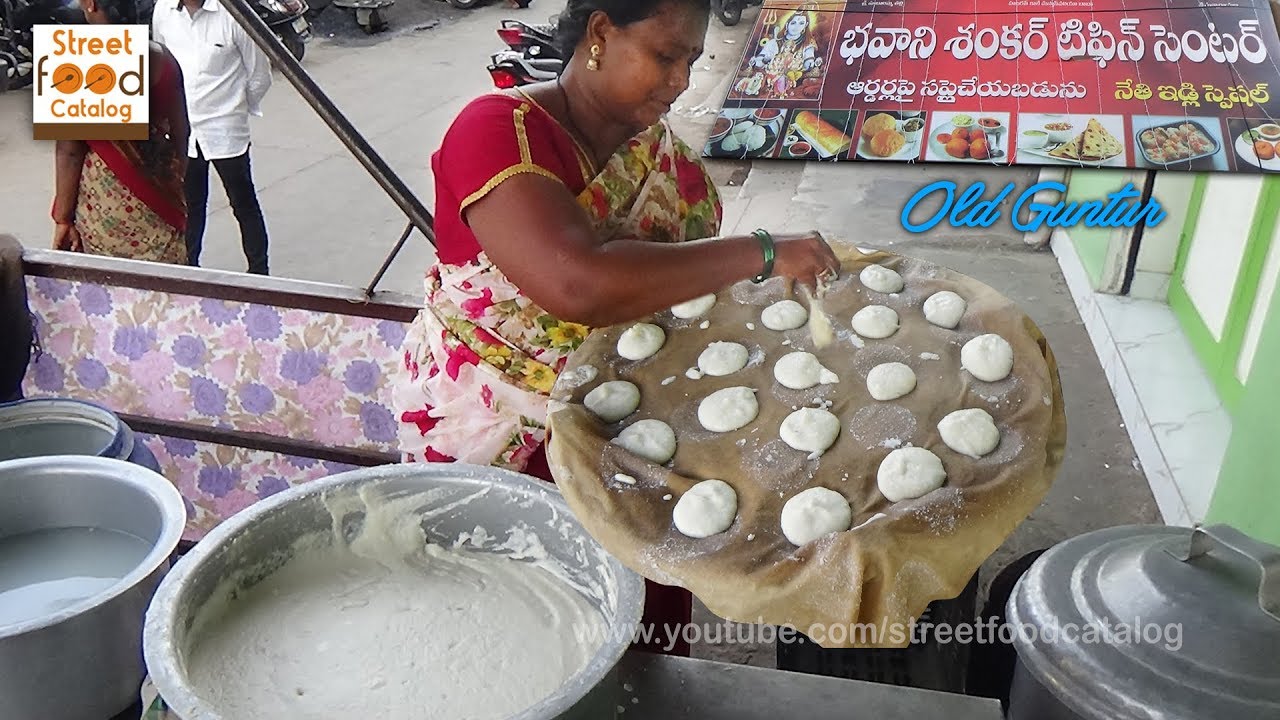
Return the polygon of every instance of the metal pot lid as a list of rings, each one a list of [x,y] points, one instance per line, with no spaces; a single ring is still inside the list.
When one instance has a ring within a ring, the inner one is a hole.
[[[1227,525],[1196,529],[1159,526],[1118,527],[1085,534],[1049,549],[1020,580],[1007,608],[1019,657],[1037,679],[1066,705],[1089,720],[1202,720],[1206,718],[1280,720],[1280,548],[1256,541]]]

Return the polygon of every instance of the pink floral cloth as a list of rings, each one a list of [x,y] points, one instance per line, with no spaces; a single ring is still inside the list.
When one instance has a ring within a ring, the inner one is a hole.
[[[397,421],[390,407],[391,385],[398,372],[407,323],[78,281],[28,276],[26,289],[43,351],[33,358],[23,388],[28,397],[69,397],[96,402],[122,414],[297,439],[330,448],[395,453]],[[349,465],[171,437],[142,436],[168,478],[180,489],[189,506],[186,539],[197,540],[220,522],[257,501],[285,488],[349,469]]]

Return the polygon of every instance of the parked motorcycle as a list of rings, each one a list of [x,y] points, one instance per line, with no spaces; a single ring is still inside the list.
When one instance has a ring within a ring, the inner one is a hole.
[[[23,88],[31,84],[34,77],[33,29],[36,24],[85,24],[85,18],[77,0],[0,0],[0,91]]]
[[[511,50],[532,58],[549,58],[563,60],[563,55],[557,46],[555,37],[556,25],[552,23],[535,25],[516,20],[507,19],[502,21],[497,34]]]
[[[0,0],[0,93],[29,85],[32,81],[34,62],[31,51],[30,39],[16,28],[13,17],[15,8],[10,0]]]
[[[78,25],[86,22],[78,0],[0,0],[0,92],[26,87],[32,83],[34,74],[33,29],[35,25],[51,24],[60,25]],[[305,53],[305,41],[312,35],[311,26],[305,16],[308,10],[306,0],[254,0],[254,6],[259,15],[274,32],[291,54],[300,61]],[[141,23],[149,25],[154,3],[150,0],[138,0],[137,10]]]
[[[711,0],[713,15],[719,18],[725,26],[734,26],[740,22],[743,10],[748,6],[762,5],[764,0]]]
[[[488,70],[496,88],[506,89],[554,79],[559,75],[564,65],[563,60],[552,58],[532,58],[511,50],[505,50],[492,55]]]
[[[312,35],[312,29],[307,16],[310,8],[305,0],[254,0],[253,6],[260,18],[264,21],[294,58],[301,62],[305,54],[306,42]]]
[[[447,0],[448,3],[453,6],[460,9],[470,9],[480,4],[484,0]],[[520,8],[527,8],[533,0],[516,0]]]
[[[492,55],[488,70],[495,86],[501,90],[556,78],[564,68],[564,57],[555,43],[556,23],[540,24],[530,24],[517,20],[503,20],[497,32],[500,38],[507,45],[506,49]]]

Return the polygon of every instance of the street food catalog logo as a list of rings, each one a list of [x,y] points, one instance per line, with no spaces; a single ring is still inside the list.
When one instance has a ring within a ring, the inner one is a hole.
[[[146,25],[100,25],[78,26],[39,25],[34,28],[33,46],[35,57],[34,108],[34,139],[41,140],[146,140],[148,136],[149,34]]]

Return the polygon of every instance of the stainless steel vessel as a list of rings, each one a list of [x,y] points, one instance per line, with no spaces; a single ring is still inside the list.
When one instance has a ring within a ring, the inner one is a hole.
[[[153,454],[136,436],[130,427],[111,411],[97,404],[69,398],[32,398],[0,405],[0,461],[54,455],[87,455],[127,460],[157,472],[161,469]]]
[[[176,488],[163,477],[143,467],[120,460],[87,456],[51,456],[0,462],[0,539],[61,528],[90,528],[125,532],[151,545],[151,550],[132,572],[106,590],[54,613],[0,628],[0,719],[97,720],[114,716],[135,702],[145,674],[141,645],[144,615],[154,592],[168,568],[170,556],[181,537],[187,519],[184,503]]]
[[[428,492],[416,509],[428,540],[450,546],[464,533],[471,533],[479,526],[500,539],[507,529],[522,525],[537,535],[550,556],[561,563],[573,581],[583,586],[607,588],[602,599],[588,598],[600,610],[611,632],[587,665],[547,699],[510,718],[514,720],[548,720],[552,718],[579,718],[595,720],[612,717],[619,703],[612,672],[629,645],[643,610],[644,580],[607,554],[580,526],[553,485],[504,470],[460,464],[419,464],[379,466],[340,474],[286,490],[248,508],[220,524],[175,566],[160,588],[147,615],[144,642],[147,665],[159,694],[181,720],[243,720],[225,716],[194,692],[185,671],[191,623],[222,579],[252,568],[255,582],[289,560],[288,550],[298,538],[336,526],[330,508],[365,492],[388,499]],[[363,520],[363,510],[352,510],[335,519],[349,536],[357,532]]]
[[[1201,528],[1142,526],[1112,528],[1078,536],[1047,551],[1020,580],[1008,605],[1007,621],[1019,632],[1013,640],[1018,653],[1009,709],[1009,720],[1280,720],[1280,548],[1256,541],[1227,525]]]

